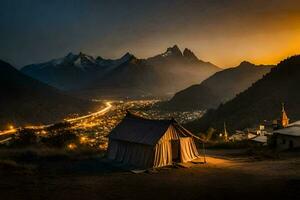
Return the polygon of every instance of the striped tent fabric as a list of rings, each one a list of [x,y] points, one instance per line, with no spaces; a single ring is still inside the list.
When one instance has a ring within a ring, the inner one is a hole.
[[[161,167],[171,165],[175,162],[181,162],[183,163],[191,161],[199,157],[199,154],[196,147],[194,139],[197,138],[173,119],[171,120],[156,120],[143,118],[128,112],[124,119],[115,127],[109,135],[108,154],[108,159],[140,168],[150,168]]]

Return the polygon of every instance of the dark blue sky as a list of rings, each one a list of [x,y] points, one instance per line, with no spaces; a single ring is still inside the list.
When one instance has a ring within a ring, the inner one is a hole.
[[[296,46],[300,40],[299,36],[300,30],[300,1],[294,0],[210,0],[153,0],[149,1],[135,0],[30,0],[0,0],[0,58],[6,60],[19,67],[32,63],[46,61],[50,59],[63,56],[71,51],[76,53],[82,51],[92,55],[100,55],[104,57],[118,57],[128,51],[140,57],[146,57],[162,52],[166,48],[176,43],[182,48],[186,47],[190,48],[201,58],[215,63],[221,66],[227,66],[234,65],[245,59],[254,62],[274,63],[288,55],[298,53],[300,45]]]

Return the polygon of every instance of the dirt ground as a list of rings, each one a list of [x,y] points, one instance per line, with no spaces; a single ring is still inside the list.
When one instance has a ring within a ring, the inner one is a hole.
[[[191,164],[189,168],[166,168],[139,174],[121,170],[113,167],[99,159],[86,160],[48,161],[43,163],[37,168],[29,165],[24,166],[24,170],[17,169],[13,170],[4,168],[0,169],[0,183],[1,199],[9,200],[28,199],[32,200],[39,199],[45,200],[50,199],[58,200],[107,199],[111,200],[116,199],[150,199],[203,199],[207,200],[212,199],[294,199],[299,199],[300,195],[300,157],[295,156],[273,160],[265,160],[259,161],[237,156],[233,154],[221,154],[222,150],[208,152],[207,164]]]

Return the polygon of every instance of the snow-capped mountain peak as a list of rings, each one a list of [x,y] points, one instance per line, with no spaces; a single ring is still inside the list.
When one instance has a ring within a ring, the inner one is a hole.
[[[82,70],[85,70],[89,67],[96,65],[96,61],[93,57],[88,55],[81,52],[78,54],[74,54],[71,52],[64,57],[59,59],[55,59],[50,62],[53,66],[59,67],[63,65],[72,65]]]

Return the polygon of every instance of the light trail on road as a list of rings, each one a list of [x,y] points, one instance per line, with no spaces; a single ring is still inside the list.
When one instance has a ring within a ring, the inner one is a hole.
[[[70,122],[74,122],[78,121],[92,117],[96,117],[100,115],[106,114],[112,107],[112,106],[111,102],[106,102],[106,107],[99,111],[91,114],[75,118],[71,119],[67,119],[64,121]]]
[[[3,135],[13,134],[17,132],[18,128],[14,128],[14,129],[7,130],[0,132],[0,136]]]
[[[113,106],[111,102],[106,102],[106,107],[97,112],[86,115],[71,119],[68,119],[64,120],[64,121],[72,123],[85,119],[93,117],[97,117],[106,114]],[[35,130],[47,128],[52,126],[56,124],[47,124],[49,125],[44,125],[30,126],[26,126],[23,128],[33,129],[37,129]],[[16,128],[8,130],[0,131],[0,136],[2,135],[6,135],[15,134],[21,127],[17,128]],[[0,141],[0,143],[2,142],[4,141]],[[5,140],[7,140],[6,138]]]
[[[0,145],[1,144],[5,143],[11,140],[12,138],[13,137],[8,137],[10,138],[7,138],[3,140],[0,141]]]

